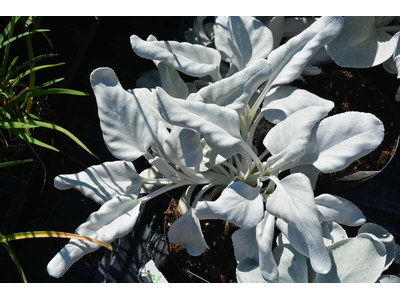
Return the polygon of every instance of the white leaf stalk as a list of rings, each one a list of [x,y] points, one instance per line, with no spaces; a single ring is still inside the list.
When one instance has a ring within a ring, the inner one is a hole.
[[[209,249],[202,233],[200,220],[220,219],[240,227],[232,237],[237,262],[237,278],[239,282],[274,282],[387,281],[379,276],[393,261],[393,241],[382,228],[366,226],[355,239],[349,239],[339,224],[361,226],[366,218],[350,201],[337,196],[325,194],[314,199],[313,189],[318,174],[340,170],[378,147],[384,136],[383,124],[372,114],[350,112],[326,118],[334,103],[310,93],[287,85],[301,75],[315,54],[338,36],[344,26],[342,17],[322,17],[281,45],[285,22],[283,17],[268,19],[268,26],[252,17],[217,17],[213,26],[203,26],[204,17],[197,17],[193,28],[186,35],[191,43],[158,40],[152,35],[145,41],[135,35],[131,36],[132,49],[137,55],[154,61],[159,74],[145,73],[139,82],[142,87],[126,91],[121,85],[114,71],[108,68],[100,68],[93,71],[90,80],[98,105],[100,121],[105,143],[112,154],[122,161],[106,162],[76,174],[60,175],[55,178],[55,187],[62,190],[73,188],[102,205],[76,232],[109,243],[133,230],[138,216],[140,204],[179,187],[186,187],[182,199],[182,216],[170,227],[169,238],[171,242],[184,244],[189,254],[197,256]],[[74,262],[98,247],[92,243],[71,240],[48,265],[49,275],[61,277]],[[370,265],[361,259],[350,270],[340,255],[355,256],[354,252],[364,251],[367,258],[376,259],[369,270],[356,268]],[[142,156],[153,166],[138,174],[131,163]],[[273,128],[267,132],[258,131],[260,122],[265,118]],[[200,78],[192,82],[184,82],[178,72]],[[281,230],[277,248],[272,249],[274,232]],[[293,172],[282,179],[282,172],[289,169]],[[258,146],[253,143],[256,138],[264,142]]]

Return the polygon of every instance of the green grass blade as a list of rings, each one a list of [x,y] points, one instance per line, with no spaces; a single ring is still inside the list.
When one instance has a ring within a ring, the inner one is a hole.
[[[40,15],[36,21],[35,19],[35,23],[33,29],[36,29],[39,25],[40,27],[41,22],[43,17],[41,16]]]
[[[23,93],[25,94],[22,94],[16,98],[14,99],[5,106],[4,107],[5,110],[12,110],[13,107],[21,102],[25,101],[26,103],[27,99],[28,93]],[[15,110],[13,110],[13,113],[15,113]],[[24,106],[23,104],[22,106]]]
[[[35,63],[47,58],[57,57],[59,55],[54,53],[53,53],[50,53],[46,54],[40,55],[29,60],[19,65],[12,71],[10,76],[12,77],[13,76],[22,70],[28,67],[33,63]]]
[[[13,25],[11,21],[9,23],[4,29],[2,33],[0,35],[0,43],[1,43],[9,37],[9,33],[12,27],[13,26],[16,24],[20,18],[19,16],[15,17],[12,17],[15,19],[11,19],[14,20]]]
[[[32,137],[28,134],[24,132],[19,131],[15,129],[11,129],[15,135],[16,135],[23,139],[27,142],[41,147],[49,149],[54,151],[58,152],[60,151],[56,148]]]
[[[45,29],[35,29],[37,30],[33,30],[25,32],[4,41],[0,43],[0,49],[9,44],[20,38],[25,37],[29,35],[31,35],[38,32],[46,32],[51,30]]]
[[[11,119],[9,120],[0,120],[0,128],[7,129],[15,129],[32,128],[36,128],[41,126],[24,122],[15,121]]]
[[[22,160],[12,161],[0,163],[0,168],[8,167],[10,166],[26,163],[32,162],[34,160],[30,159],[26,159]]]
[[[19,272],[24,283],[27,283],[27,280],[22,268],[18,260],[13,251],[9,245],[7,241],[6,240],[3,244],[6,250],[10,256],[14,263],[18,271]],[[4,237],[0,232],[0,239],[3,239]]]
[[[0,107],[0,114],[5,116],[6,118],[11,119],[11,115],[4,109]],[[0,120],[2,120],[2,118],[0,115]]]
[[[6,74],[4,81],[7,82],[8,82],[11,77],[11,71],[15,64],[18,58],[18,56],[16,56],[12,61],[9,66],[7,71]]]
[[[1,130],[0,129],[0,133],[7,148],[8,146],[9,148],[9,145],[6,138]]]
[[[28,116],[36,120],[25,119],[23,118],[18,118],[17,120],[22,123],[22,122],[30,125],[34,125],[39,126],[58,131],[68,136],[69,137],[76,143],[93,156],[97,158],[98,160],[98,157],[91,151],[76,137],[70,132],[62,127],[48,122],[45,120],[37,116],[31,114],[27,114],[23,113],[22,115],[24,116]],[[42,121],[37,121],[40,120]]]
[[[56,83],[63,81],[66,78],[57,78],[59,79],[55,79],[44,83],[35,87],[32,91],[32,92],[35,91],[40,90]]]
[[[28,75],[32,72],[35,72],[42,69],[59,66],[65,64],[63,61],[62,63],[47,65],[43,65],[35,67],[31,69],[27,70],[16,77],[14,81],[6,88],[9,90],[10,90],[24,77]]]
[[[38,96],[54,94],[62,94],[80,96],[90,96],[90,94],[74,90],[62,88],[48,88],[50,89],[41,90],[33,92],[29,94],[30,97],[34,97]]]

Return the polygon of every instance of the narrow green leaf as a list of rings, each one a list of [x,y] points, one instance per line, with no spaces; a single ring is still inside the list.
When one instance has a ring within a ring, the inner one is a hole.
[[[0,107],[0,114],[1,114],[10,119],[11,119],[11,115],[4,109]],[[2,120],[1,116],[0,117]]]
[[[13,76],[22,70],[28,67],[32,64],[47,58],[57,57],[59,55],[55,53],[50,53],[46,54],[40,55],[23,63],[20,65],[19,65],[12,71],[10,76],[12,77]]]
[[[32,137],[28,134],[24,132],[19,131],[14,129],[11,129],[15,135],[19,136],[19,137],[24,139],[27,142],[41,147],[49,149],[54,151],[58,152],[60,151],[56,148]],[[37,127],[39,127],[38,125]]]
[[[19,272],[24,283],[27,283],[27,280],[22,268],[18,260],[13,251],[6,240],[5,242],[4,240],[3,244],[6,250],[10,256],[14,263],[17,268],[18,272]],[[3,239],[4,237],[0,232],[0,239]]]
[[[62,88],[51,88],[49,89],[41,90],[33,92],[29,94],[30,97],[34,97],[39,96],[53,94],[63,94],[79,96],[89,96],[90,94],[74,90]]]
[[[7,82],[8,82],[11,77],[11,71],[15,64],[18,58],[18,56],[16,56],[12,61],[9,66],[7,71],[6,74],[4,81]]]
[[[59,79],[55,79],[44,83],[35,87],[32,91],[32,92],[35,91],[40,90],[56,83],[60,82],[66,78],[57,78]]]
[[[32,162],[34,160],[30,159],[26,159],[22,160],[12,161],[0,163],[0,168],[8,167],[10,166],[26,163]]]
[[[35,29],[37,30],[28,31],[20,34],[16,36],[6,40],[6,41],[0,43],[0,49],[5,46],[20,38],[30,35],[31,35],[38,32],[42,32],[51,31],[47,29]]]
[[[62,127],[51,123],[35,115],[22,113],[21,115],[30,117],[35,119],[37,120],[32,120],[28,119],[20,118],[17,119],[19,122],[24,123],[31,125],[39,126],[58,131],[62,133],[63,133],[69,137],[89,153],[95,157],[98,158],[95,154],[91,151],[76,137],[70,132]],[[40,121],[36,121],[38,120],[42,120]]]
[[[37,125],[24,122],[20,122],[11,120],[0,120],[0,128],[7,129],[16,129],[29,128],[33,128],[40,127],[40,125]]]
[[[39,16],[37,20],[35,22],[33,29],[36,29],[39,25],[40,27],[41,22],[43,17],[41,16]]]
[[[3,31],[0,35],[0,43],[3,43],[4,40],[8,38],[11,27],[15,25],[20,18],[19,16],[17,17],[13,17],[14,19],[14,24],[12,24],[11,20],[8,25],[5,27]]]
[[[4,107],[5,110],[13,110],[13,112],[14,114],[16,110],[11,108],[23,101],[25,101],[26,102],[28,94],[29,93],[24,93],[22,94],[16,98],[15,98],[11,101],[5,106]],[[24,104],[20,107],[24,107],[25,104]]]
[[[28,75],[32,72],[35,72],[42,69],[59,66],[66,64],[64,62],[56,64],[38,66],[31,69],[27,70],[16,77],[12,83],[7,87],[8,90],[12,89],[22,78]]]
[[[2,137],[4,142],[6,145],[6,147],[9,147],[9,145],[6,138],[1,130],[0,129],[0,133]]]

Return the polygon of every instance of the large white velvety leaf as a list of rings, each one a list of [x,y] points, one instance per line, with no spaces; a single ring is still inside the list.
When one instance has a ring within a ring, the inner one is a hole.
[[[141,73],[140,77],[136,80],[136,88],[145,88],[152,89],[156,87],[157,86],[161,86],[161,80],[159,72],[156,68],[155,70],[146,71]]]
[[[384,270],[386,270],[391,265],[394,260],[396,252],[395,249],[395,241],[393,235],[391,234],[386,230],[382,227],[376,224],[371,223],[367,223],[362,226],[358,229],[358,234],[364,233],[368,233],[372,234],[376,237],[385,245],[386,249],[386,255],[387,253],[386,260]]]
[[[217,104],[221,106],[226,106],[238,111],[243,110],[247,105],[251,97],[258,87],[267,80],[271,72],[271,67],[265,59],[261,59],[251,63],[247,67],[231,76],[218,81],[199,90],[198,94],[204,99],[204,102]]]
[[[346,231],[337,223],[333,222],[323,222],[322,225],[324,241],[325,245],[328,246],[338,241],[348,238]]]
[[[242,182],[231,182],[224,190],[218,199],[214,201],[202,201],[197,204],[196,210],[196,214],[199,219],[221,219],[233,223],[241,228],[248,229],[256,226],[261,220],[263,216],[263,201],[260,192],[261,186],[254,187],[254,188]]]
[[[384,244],[377,238],[369,234],[364,233],[359,235],[355,238],[345,239],[335,243],[329,247],[329,252],[332,259],[332,268],[330,272],[326,274],[317,274],[316,279],[316,283],[374,283],[380,276],[384,268],[386,257],[386,250]]]
[[[173,125],[192,129],[204,135],[214,143],[220,147],[225,148],[231,147],[241,142],[239,118],[237,112],[229,108],[221,107],[214,104],[208,104],[197,101],[187,101],[174,98],[168,95],[163,89],[158,87],[156,91],[158,102],[159,112],[166,122]]]
[[[207,245],[202,232],[199,220],[196,215],[193,208],[189,208],[189,210],[175,221],[170,228],[168,233],[168,237],[171,242],[175,244],[185,244],[186,249],[189,254],[193,256],[197,256],[201,255],[204,251],[208,249]]]
[[[256,238],[256,228],[255,227],[248,229],[239,229],[233,233],[232,238],[232,242],[233,244],[235,257],[238,262],[246,258],[250,258],[257,262],[259,261],[259,253],[258,244]]]
[[[310,256],[307,244],[298,229],[281,219],[277,219],[276,223],[277,227],[281,232],[280,236],[278,236],[279,240],[279,245],[282,244],[291,244],[298,252],[307,257],[311,257]]]
[[[274,281],[278,279],[279,273],[272,251],[272,246],[274,234],[275,224],[275,217],[266,211],[265,212],[264,217],[261,221],[256,228],[256,238],[259,250],[259,261],[260,271],[262,275],[266,280],[270,281]]]
[[[384,128],[382,122],[372,114],[356,112],[347,112],[326,118],[317,123],[313,129],[310,137],[306,152],[295,165],[300,165],[313,164],[316,168],[325,173],[335,172],[343,169],[350,165],[355,160],[368,154],[379,146],[384,136]]]
[[[156,96],[148,88],[136,89],[131,93],[124,90],[118,80],[114,71],[109,68],[100,68],[93,71],[90,76],[90,80],[92,88],[96,97],[101,128],[106,145],[112,154],[117,158],[128,161],[133,161],[144,154],[153,143],[156,137],[158,128],[156,119],[152,111],[146,103],[152,101],[148,99]]]
[[[313,190],[315,190],[318,177],[321,172],[316,168],[312,165],[308,164],[309,165],[305,165],[295,166],[290,169],[291,174],[296,173],[302,173],[308,177],[309,179]]]
[[[377,30],[375,22],[375,17],[371,16],[345,16],[343,30],[327,47],[328,53],[337,64],[342,67],[365,68],[373,67],[382,63],[388,59],[392,55],[395,48],[394,44],[390,42],[392,36],[389,34],[381,30]]]
[[[278,88],[270,95],[265,98],[263,104],[262,112],[265,118],[270,122],[276,124],[282,121],[295,112],[308,107],[319,107],[324,108],[327,115],[334,106],[332,101],[321,98],[305,90],[290,86],[283,86]]]
[[[315,198],[315,202],[320,213],[320,222],[328,222],[332,221],[348,226],[360,226],[365,223],[366,219],[362,212],[358,207],[348,200],[342,197],[334,195],[326,194],[322,194]]]
[[[307,245],[312,266],[315,271],[319,273],[327,273],[331,267],[330,259],[326,248],[323,241],[322,231],[318,216],[318,211],[314,201],[314,195],[308,178],[304,175],[299,173],[295,173],[287,176],[279,182],[277,180],[273,181],[277,184],[276,190],[267,198],[266,209],[273,215],[282,219],[289,224],[297,228]],[[289,240],[291,239],[287,236]]]
[[[163,89],[170,95],[175,98],[186,99],[188,95],[188,88],[184,81],[180,77],[178,72],[172,67],[162,62],[157,65],[160,75],[160,77]]]
[[[190,129],[183,128],[175,126],[171,131],[169,136],[165,142],[164,147],[165,152],[167,156],[174,161],[179,165],[189,167],[194,167],[198,165],[202,162],[203,156],[200,140],[200,134]]]
[[[310,60],[311,58],[320,48],[329,43],[337,36],[342,29],[343,23],[342,17],[337,17],[323,16],[306,29],[296,36],[292,38],[287,42],[270,53],[268,59],[273,69],[268,85],[272,87],[289,83],[301,75],[304,68]]]
[[[280,45],[282,37],[283,37],[285,26],[285,17],[283,16],[274,16],[267,22],[269,23],[265,23],[267,27],[271,30],[273,37],[273,49],[276,49]]]
[[[210,141],[210,140],[206,139],[207,144],[211,147],[211,149],[208,154],[208,167],[212,167],[221,163],[225,161],[237,153],[241,153],[242,149],[240,144],[237,144],[232,147],[227,148],[225,147],[222,148],[215,144]]]
[[[271,31],[264,24],[253,17],[247,16],[243,17],[237,16],[226,17],[225,15],[217,17],[214,25],[215,39],[215,46],[220,53],[223,60],[236,66],[239,71],[245,68],[250,63],[255,60],[262,58],[266,58],[273,48],[273,37]]]
[[[216,80],[220,79],[219,68],[221,57],[217,50],[198,45],[194,45],[184,42],[180,43],[175,41],[145,41],[141,39],[136,35],[132,35],[130,39],[132,47],[135,53],[141,57],[148,59],[160,61],[188,75],[195,77],[201,77],[211,75]]]
[[[308,283],[308,268],[306,258],[298,252],[290,245],[286,244],[276,247],[273,251],[273,255],[279,271],[279,283]]]
[[[267,168],[273,170],[280,169],[284,169],[284,166],[289,163],[293,164],[305,153],[312,130],[315,124],[328,114],[328,110],[323,107],[312,106],[295,112],[283,121],[279,123],[268,132],[263,141],[264,145],[272,155],[267,161]]]
[[[260,271],[260,269],[258,263],[254,260],[250,258],[245,258],[238,263],[236,270],[236,276],[239,284],[240,283],[266,283],[269,282],[265,280]]]
[[[155,179],[158,179],[163,178],[163,175],[158,171],[156,167],[153,166],[149,168],[142,171],[139,175],[144,178],[149,179],[149,181],[151,181]],[[160,186],[153,183],[154,182],[150,183],[145,182],[142,186],[142,187],[139,193],[148,194],[152,192],[157,188]]]
[[[54,186],[60,190],[65,190],[73,188],[82,193],[83,195],[92,199],[97,203],[101,205],[105,202],[119,195],[135,198],[139,195],[141,187],[145,180],[138,175],[132,163],[131,162],[117,161],[112,162],[106,162],[100,165],[92,166],[85,170],[76,174],[65,174],[55,177],[54,182]]]
[[[116,239],[125,235],[131,231],[135,224],[139,214],[140,200],[133,200],[130,198],[118,196],[102,205],[98,211],[91,214],[85,223],[81,225],[76,229],[75,233],[80,235],[97,239],[106,243],[110,243]],[[52,276],[58,278],[62,276],[75,262],[85,255],[94,251],[101,247],[99,244],[75,239],[71,239],[68,243],[49,263],[47,267],[47,272]]]

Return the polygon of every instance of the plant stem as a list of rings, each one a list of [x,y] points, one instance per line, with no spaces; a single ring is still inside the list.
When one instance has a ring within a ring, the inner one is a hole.
[[[191,184],[190,182],[185,180],[186,181],[179,182],[181,183],[167,185],[153,192],[148,195],[141,197],[140,200],[144,203],[160,195],[176,188]]]

